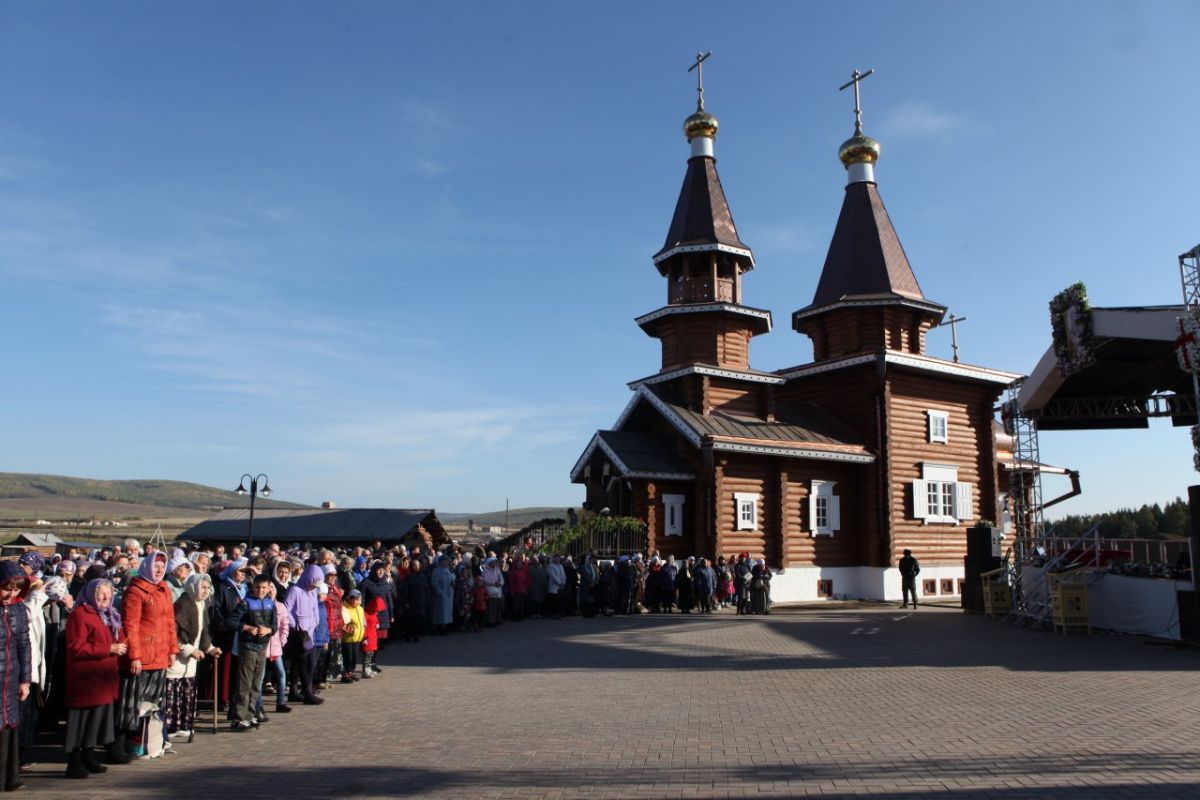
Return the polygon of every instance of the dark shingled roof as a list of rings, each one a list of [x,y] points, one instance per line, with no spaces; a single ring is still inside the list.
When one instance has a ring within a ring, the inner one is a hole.
[[[774,422],[752,417],[731,414],[720,410],[714,410],[708,416],[688,408],[679,394],[672,389],[658,386],[644,387],[669,406],[672,411],[700,436],[732,437],[776,442],[785,446],[829,446],[858,452],[867,453],[863,444],[853,432],[813,403],[777,403]]]
[[[444,542],[445,533],[433,509],[255,509],[254,532],[256,542],[285,544],[295,542],[358,542],[367,543],[377,540],[386,543],[402,541],[421,524],[432,534],[436,545],[440,534]],[[231,509],[223,511],[180,534],[181,539],[204,542],[246,542],[249,511],[245,509]]]
[[[748,250],[748,246],[740,242],[713,158],[709,157],[694,157],[689,160],[687,170],[664,246],[656,256],[680,246],[707,244],[723,244]]]
[[[633,432],[601,430],[597,432],[602,441],[614,452],[625,466],[633,473],[678,474],[692,474],[693,468],[678,454],[675,438],[670,436]]]
[[[857,181],[846,186],[844,200],[817,289],[810,307],[817,307],[859,296],[878,296],[894,295],[900,298],[924,300],[923,294],[874,183]]]

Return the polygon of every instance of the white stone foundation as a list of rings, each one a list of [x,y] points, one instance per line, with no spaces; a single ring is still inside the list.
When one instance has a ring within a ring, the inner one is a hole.
[[[897,568],[794,566],[774,575],[771,581],[771,598],[774,603],[815,602],[832,599],[841,600],[875,600],[900,602],[902,594],[900,573]],[[960,600],[958,581],[964,577],[963,565],[922,565],[917,584],[919,598],[930,600]],[[818,596],[818,580],[832,580],[832,598]],[[922,590],[924,580],[934,580],[937,592],[931,596]],[[944,578],[952,581],[952,593],[941,593]]]

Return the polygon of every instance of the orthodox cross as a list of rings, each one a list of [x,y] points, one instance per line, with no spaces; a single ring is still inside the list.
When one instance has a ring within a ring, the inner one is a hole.
[[[872,68],[861,74],[858,69],[853,69],[851,80],[839,87],[839,91],[844,90],[852,85],[854,89],[855,107],[855,134],[860,136],[862,132],[861,117],[860,90],[859,83],[867,77],[873,74],[874,69]]]
[[[698,87],[698,103],[697,110],[701,112],[704,108],[703,99],[702,63],[710,57],[712,53],[711,51],[704,53],[698,51],[695,62],[688,68],[688,72],[697,71]]]
[[[951,326],[953,362],[960,363],[959,352],[959,346],[957,340],[957,332],[956,327],[958,323],[967,321],[967,317],[957,317],[952,312],[946,321],[934,327],[943,327],[947,325]]]

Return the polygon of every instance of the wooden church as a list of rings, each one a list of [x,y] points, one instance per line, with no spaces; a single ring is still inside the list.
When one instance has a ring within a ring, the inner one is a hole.
[[[636,319],[638,326],[661,343],[661,370],[629,384],[635,395],[610,430],[597,431],[572,469],[571,481],[584,484],[590,505],[646,520],[650,546],[665,556],[753,554],[780,572],[771,585],[776,601],[842,596],[899,600],[901,583],[895,563],[909,547],[922,563],[922,595],[960,595],[966,530],[979,518],[998,519],[1000,496],[992,411],[1003,389],[1020,375],[931,357],[926,351],[926,334],[948,310],[924,295],[882,201],[873,175],[881,146],[862,132],[855,72],[856,118],[854,134],[838,150],[849,175],[840,213],[812,301],[792,313],[792,329],[812,340],[812,362],[771,372],[750,367],[751,338],[772,331],[772,314],[747,302],[744,280],[756,266],[752,249],[740,239],[717,172],[713,149],[719,121],[704,110],[702,87],[698,107],[683,126],[692,150],[666,241],[652,260],[666,283],[666,305]]]

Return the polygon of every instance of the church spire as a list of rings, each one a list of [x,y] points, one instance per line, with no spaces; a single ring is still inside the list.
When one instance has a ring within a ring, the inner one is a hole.
[[[688,70],[697,72],[697,110],[685,119],[682,129],[692,147],[688,167],[665,243],[653,259],[661,274],[667,275],[668,260],[682,253],[721,252],[737,257],[741,272],[752,270],[754,261],[750,248],[740,241],[716,168],[713,146],[719,126],[718,119],[704,109],[703,64],[713,54],[698,52],[695,60]]]
[[[855,123],[854,134],[840,146],[838,155],[848,173],[848,184],[859,182],[874,182],[874,165],[878,160],[881,148],[877,141],[863,134],[861,112],[860,82],[875,72],[873,68],[862,73],[857,69],[852,70],[851,80],[839,87],[839,91],[853,86],[855,103]]]
[[[687,169],[663,248],[652,259],[667,285],[667,306],[637,318],[638,325],[649,335],[663,340],[663,370],[698,364],[737,369],[748,369],[748,345],[751,337],[770,330],[771,312],[742,305],[742,276],[755,266],[751,249],[740,240],[716,168],[712,147],[719,126],[716,118],[705,109],[702,68],[711,53],[699,52],[688,71],[697,73],[697,110],[684,120],[683,131],[691,146]]]
[[[855,89],[855,133],[839,147],[839,158],[848,171],[843,203],[812,302],[793,313],[793,329],[812,337],[816,360],[887,349],[923,354],[925,332],[942,318],[946,308],[925,298],[878,191],[873,172],[880,154],[880,144],[863,133],[860,82],[875,72],[854,70],[849,81],[838,90]]]

